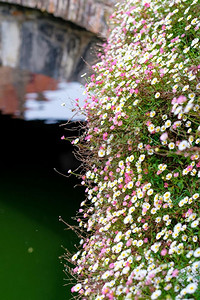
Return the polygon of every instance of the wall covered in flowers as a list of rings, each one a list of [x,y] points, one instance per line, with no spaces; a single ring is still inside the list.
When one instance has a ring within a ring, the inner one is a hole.
[[[199,284],[200,272],[199,208],[200,180],[200,116],[199,112],[200,92],[200,52],[199,48],[200,22],[200,2],[196,0],[155,0],[149,1],[127,0],[116,6],[116,10],[110,18],[111,28],[110,36],[99,55],[102,61],[93,66],[94,73],[86,85],[86,99],[82,112],[86,115],[87,121],[86,129],[81,137],[71,141],[77,148],[77,152],[82,158],[85,168],[82,177],[82,183],[86,189],[86,198],[77,214],[78,225],[75,229],[81,238],[77,253],[71,256],[66,252],[67,269],[75,279],[72,291],[77,298],[98,300],[103,299],[200,299],[200,288]]]

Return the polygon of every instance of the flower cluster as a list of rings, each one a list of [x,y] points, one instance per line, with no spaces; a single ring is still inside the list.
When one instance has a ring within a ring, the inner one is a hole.
[[[77,219],[82,236],[78,252],[69,260],[74,266],[72,272],[78,283],[72,289],[81,299],[135,299],[199,299],[200,295],[199,279],[200,275],[199,205],[200,195],[200,83],[200,4],[198,0],[155,0],[149,1],[127,0],[119,4],[110,19],[112,29],[107,43],[99,55],[102,61],[93,66],[94,73],[85,87],[86,99],[83,111],[87,117],[87,131],[75,143],[85,154],[84,158],[87,163],[85,172],[82,176],[82,184],[86,186],[86,200],[82,202]]]

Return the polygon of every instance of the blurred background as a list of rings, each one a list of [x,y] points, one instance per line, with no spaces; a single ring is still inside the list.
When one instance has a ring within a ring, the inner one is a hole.
[[[71,144],[60,137],[64,136],[72,136],[80,134],[76,122],[84,118],[73,113],[74,99],[79,98],[82,104],[84,100],[83,87],[85,80],[81,75],[87,73],[86,78],[90,75],[92,71],[90,66],[97,61],[96,54],[97,49],[105,39],[107,32],[106,18],[111,12],[115,1],[75,0],[66,1],[52,0],[41,1],[37,0],[10,0],[0,2],[0,126],[1,130],[0,205],[0,258],[1,264],[0,280],[1,284],[0,299],[5,300],[62,300],[71,298],[70,286],[65,286],[67,277],[63,271],[64,267],[59,258],[65,253],[63,247],[73,251],[78,238],[70,231],[65,229],[65,225],[59,221],[59,215],[68,223],[73,224],[71,217],[75,216],[81,202],[84,198],[84,190],[76,178],[67,178],[58,174],[54,168],[65,175],[69,169],[74,169],[80,164],[73,156]],[[69,120],[73,120],[66,126],[61,126]]]

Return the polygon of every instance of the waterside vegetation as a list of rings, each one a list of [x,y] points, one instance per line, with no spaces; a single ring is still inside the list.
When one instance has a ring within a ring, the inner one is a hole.
[[[85,105],[81,110],[86,115],[87,121],[86,129],[82,136],[71,141],[77,148],[77,154],[82,158],[85,168],[81,175],[87,198],[82,202],[76,218],[79,225],[75,229],[80,237],[80,245],[73,256],[66,252],[66,268],[77,282],[72,288],[76,298],[87,299],[132,299],[136,300],[157,299],[200,299],[200,246],[199,217],[200,173],[200,117],[199,113],[200,103],[200,52],[199,48],[200,24],[199,12],[200,4],[198,0],[155,0],[149,1],[127,0],[116,6],[116,10],[110,18],[112,29],[108,41],[99,55],[102,61],[93,66],[94,73],[85,87],[86,91]]]

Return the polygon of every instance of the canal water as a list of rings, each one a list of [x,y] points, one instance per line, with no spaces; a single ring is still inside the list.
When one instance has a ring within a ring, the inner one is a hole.
[[[78,238],[71,231],[67,230],[64,224],[59,221],[59,215],[68,223],[73,224],[71,217],[75,216],[81,202],[84,198],[84,190],[80,187],[80,183],[74,178],[67,178],[58,174],[53,168],[66,175],[69,168],[77,167],[78,163],[73,157],[71,145],[60,137],[76,134],[79,132],[66,131],[64,126],[60,126],[68,119],[77,117],[70,113],[70,108],[73,104],[73,99],[82,95],[81,84],[61,82],[42,75],[30,74],[26,72],[7,68],[0,68],[0,122],[1,128],[0,207],[0,263],[1,267],[0,276],[1,287],[0,292],[0,299],[5,300],[67,300],[72,298],[68,284],[67,277],[63,271],[64,267],[59,257],[65,253],[63,247],[73,251]]]

